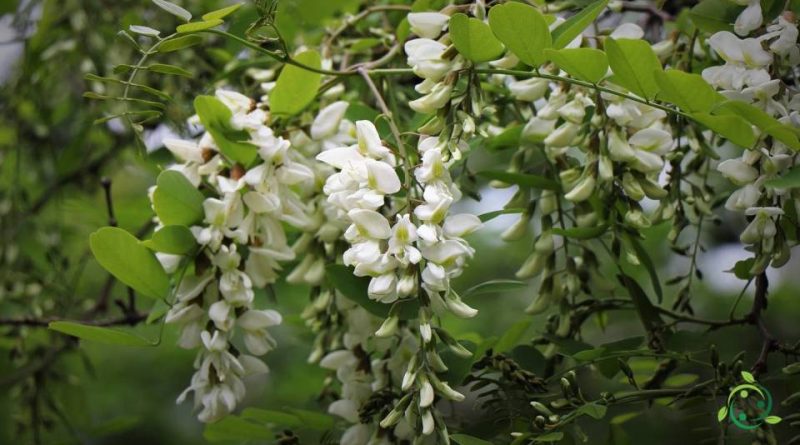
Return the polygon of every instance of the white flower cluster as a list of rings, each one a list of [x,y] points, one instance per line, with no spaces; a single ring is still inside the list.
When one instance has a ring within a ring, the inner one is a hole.
[[[233,129],[246,131],[260,158],[247,171],[242,165],[227,163],[210,133],[206,132],[197,141],[165,140],[165,146],[182,162],[169,168],[180,172],[208,196],[203,203],[205,217],[202,224],[190,228],[201,250],[192,272],[176,274],[180,279],[175,302],[166,315],[166,322],[179,324],[182,330],[179,345],[187,349],[200,348],[195,365],[196,371],[189,387],[179,398],[179,403],[192,391],[200,421],[213,422],[230,413],[245,396],[244,378],[247,374],[268,372],[266,365],[254,356],[262,356],[275,347],[275,341],[266,329],[281,323],[281,315],[273,310],[254,309],[254,287],[262,287],[277,280],[281,261],[294,260],[295,254],[288,245],[283,223],[303,229],[311,224],[308,209],[296,191],[302,184],[312,182],[315,174],[290,148],[289,142],[274,134],[266,124],[268,114],[247,97],[231,91],[217,90],[215,97],[233,113],[229,124]],[[168,273],[175,272],[182,258],[175,255],[157,254]],[[237,331],[242,334],[246,355],[232,344]],[[245,250],[248,257],[242,259]]]
[[[793,19],[781,15],[766,27],[766,32],[759,36],[740,38],[729,32],[721,31],[708,38],[708,43],[717,55],[724,60],[725,65],[706,68],[702,74],[709,83],[722,90],[721,94],[731,99],[743,101],[759,108],[782,123],[791,126],[800,127],[800,96],[794,88],[782,86],[780,78],[772,78],[772,67],[779,71],[781,66],[794,70],[800,59],[800,47],[798,43],[798,30]],[[789,196],[787,190],[767,187],[766,182],[792,166],[794,162],[793,151],[775,139],[768,146],[762,137],[757,147],[747,147],[740,158],[724,160],[717,167],[718,171],[739,188],[731,194],[725,205],[728,210],[739,212],[753,218],[739,237],[743,243],[756,246],[755,251],[763,260],[759,262],[759,268],[765,267],[772,260],[773,266],[778,267],[788,261],[788,249],[782,243],[775,250],[775,238],[778,233],[776,221],[784,212],[780,203]],[[755,1],[743,11],[736,22],[736,33],[745,37],[761,26],[763,19],[759,3]]]

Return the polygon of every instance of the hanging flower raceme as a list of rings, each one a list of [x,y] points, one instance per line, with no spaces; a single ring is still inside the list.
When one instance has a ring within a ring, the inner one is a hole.
[[[245,132],[258,156],[249,169],[229,160],[219,149],[220,143],[207,131],[196,141],[166,140],[165,145],[182,163],[168,167],[183,174],[189,182],[204,193],[202,222],[190,228],[200,249],[193,267],[180,273],[175,302],[166,315],[166,322],[181,325],[180,346],[191,349],[199,348],[191,385],[178,400],[182,400],[192,391],[201,422],[213,422],[230,413],[245,396],[244,376],[267,371],[267,366],[258,358],[276,347],[276,342],[267,329],[280,324],[282,317],[277,311],[256,309],[255,290],[275,282],[281,269],[280,263],[295,259],[295,254],[289,245],[283,225],[288,224],[302,230],[312,225],[309,209],[298,194],[296,185],[314,180],[314,172],[300,154],[292,150],[288,141],[278,136],[266,125],[269,116],[260,106],[241,94],[219,89],[213,98],[231,112],[230,127]],[[235,346],[233,338],[241,332],[244,346]],[[159,257],[166,264],[171,258]]]

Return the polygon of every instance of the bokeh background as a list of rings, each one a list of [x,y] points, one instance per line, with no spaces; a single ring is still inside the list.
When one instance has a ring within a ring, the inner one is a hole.
[[[107,74],[114,64],[131,62],[137,55],[116,33],[134,23],[156,28],[175,25],[148,2],[123,0],[0,0],[0,232],[0,319],[32,317],[70,318],[92,307],[107,276],[88,254],[87,235],[108,222],[100,177],[110,177],[118,225],[135,233],[152,217],[146,193],[168,156],[157,142],[171,131],[168,123],[146,127],[145,147],[139,146],[131,133],[115,123],[97,125],[92,122],[108,110],[106,104],[82,98],[83,93],[99,87],[84,80],[85,73]],[[93,444],[206,444],[202,426],[193,416],[190,403],[176,406],[175,400],[191,377],[194,354],[175,347],[175,330],[154,325],[135,328],[144,337],[162,340],[156,348],[124,348],[90,344],[48,355],[63,339],[41,327],[0,326],[0,443]],[[250,381],[246,405],[273,409],[300,408],[324,412],[324,405],[318,400],[327,373],[306,361],[313,337],[299,316],[308,299],[308,288],[278,284],[275,303],[259,292],[261,305],[275,305],[285,316],[285,323],[274,331],[280,347],[268,356],[269,377]],[[716,436],[716,407],[708,404],[690,412],[656,404],[648,409],[614,409],[605,421],[584,425],[595,443],[669,444],[698,443]],[[725,319],[746,282],[725,271],[747,256],[736,239],[745,222],[737,215],[720,213],[718,224],[706,224],[700,238],[705,249],[697,255],[704,279],[695,281],[692,300],[698,316]],[[542,332],[548,314],[531,318],[522,312],[536,292],[534,287],[498,294],[483,294],[468,302],[480,310],[480,316],[470,320],[445,319],[450,331],[475,343],[500,335],[516,323],[522,328],[522,344]],[[171,63],[191,65],[197,73],[193,79],[143,78],[169,91],[175,97],[165,112],[169,121],[179,122],[190,114],[191,97],[212,90],[217,72],[237,68],[237,45],[215,41],[196,50],[170,54]],[[478,253],[455,287],[461,290],[491,279],[510,278],[531,250],[532,238],[505,244],[498,235],[517,219],[514,215],[498,216],[470,239]],[[288,41],[314,43],[337,15],[358,10],[361,0],[287,0],[279,3],[277,24]],[[793,260],[781,270],[770,272],[771,291],[766,320],[775,335],[790,343],[800,338],[800,262]],[[701,352],[716,344],[724,361],[745,350],[745,363],[754,362],[762,342],[754,326],[744,326],[708,333],[699,330],[682,337],[682,350]],[[634,313],[620,311],[586,324],[583,341],[596,345],[643,335]],[[688,259],[671,254],[664,241],[668,228],[662,225],[648,230],[646,246],[656,261],[662,282],[688,269]],[[478,214],[500,209],[513,194],[513,189],[496,189],[480,184],[481,201],[465,199],[461,209]],[[475,146],[470,161],[475,170],[504,166],[511,154]],[[762,382],[778,400],[800,389],[797,382],[766,380]],[[255,19],[255,8],[249,4],[237,14],[230,31],[239,34]],[[225,5],[221,0],[186,0],[181,4],[191,11],[208,11]],[[583,390],[596,397],[598,387],[623,383],[619,374],[606,381],[591,380]],[[465,426],[481,424],[481,412],[479,408],[458,413]],[[670,385],[680,386],[697,378],[696,369],[687,366]],[[651,359],[630,363],[644,380],[656,365]],[[753,292],[745,292],[736,314],[748,311]],[[318,434],[298,432],[305,443],[317,443]],[[125,289],[118,285],[111,292],[112,300],[125,298]],[[783,364],[780,354],[772,355],[769,365],[775,370]],[[667,287],[667,306],[675,291]],[[243,80],[239,88],[253,88]],[[110,302],[109,315],[117,309]]]

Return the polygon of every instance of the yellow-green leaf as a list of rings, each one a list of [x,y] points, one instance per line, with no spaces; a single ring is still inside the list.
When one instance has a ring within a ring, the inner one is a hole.
[[[222,19],[227,16],[239,9],[243,5],[242,3],[239,3],[226,7],[207,13],[202,16],[202,19],[206,21],[220,19]]]
[[[503,45],[496,38],[487,24],[475,18],[469,17],[462,13],[456,13],[450,19],[449,24],[450,36],[458,52],[468,59],[476,63],[484,62],[497,59],[503,54]]]
[[[599,0],[587,6],[560,25],[552,32],[553,47],[557,49],[564,48],[586,29],[606,7],[608,0]]]
[[[607,57],[605,53],[597,49],[589,48],[572,48],[574,49],[545,50],[545,55],[561,69],[575,78],[593,83],[597,83],[606,75],[609,66]]]
[[[492,31],[499,40],[524,63],[535,67],[545,63],[544,49],[553,45],[548,26],[543,16],[538,10],[531,6],[515,2],[509,2],[492,7],[489,12],[489,23]]]
[[[196,22],[192,22],[180,25],[175,29],[179,34],[196,32],[201,31],[215,27],[223,23],[223,20],[219,19],[214,19],[210,20]]]
[[[189,226],[202,220],[204,214],[203,205],[204,197],[186,178],[182,173],[172,170],[168,170],[161,173],[157,180],[157,186],[153,194],[153,206],[161,222],[166,225],[176,225]]]
[[[142,295],[156,299],[163,299],[168,295],[170,286],[168,277],[162,266],[153,253],[139,242],[133,235],[122,229],[114,227],[104,227],[90,235],[89,243],[91,250],[99,264],[120,281]]]
[[[604,41],[609,63],[614,75],[611,81],[624,87],[643,98],[653,99],[659,91],[659,87],[655,79],[655,72],[662,70],[661,63],[648,42],[644,40],[632,39],[617,39],[608,38]]]
[[[275,86],[271,91],[269,95],[271,112],[277,115],[291,116],[299,113],[314,100],[321,81],[321,74],[293,65],[287,64],[280,73]],[[303,65],[318,69],[322,68],[320,54],[314,50],[308,50],[294,56],[295,60]]]
[[[154,343],[137,335],[122,330],[82,324],[81,323],[65,321],[51,322],[48,326],[49,329],[69,335],[80,339],[98,343],[125,346],[154,346]]]

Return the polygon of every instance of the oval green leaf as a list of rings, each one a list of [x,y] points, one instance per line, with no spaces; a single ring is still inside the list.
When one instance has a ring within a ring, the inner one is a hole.
[[[98,343],[125,346],[155,346],[153,342],[128,332],[116,329],[86,325],[77,322],[61,321],[52,322],[47,326],[51,330],[63,333],[80,339]]]
[[[168,170],[161,173],[157,180],[157,186],[153,195],[153,206],[157,215],[163,224],[189,226],[202,220],[204,215],[203,205],[204,197],[180,172]]]
[[[593,83],[596,83],[603,79],[607,73],[609,65],[606,54],[602,51],[592,48],[576,48],[572,49],[546,50],[544,54],[562,70],[574,77],[578,79]]]
[[[558,185],[555,181],[539,176],[531,174],[514,173],[501,171],[483,171],[478,173],[478,175],[488,179],[498,180],[506,183],[529,187],[537,189],[556,190],[558,189]]]
[[[214,96],[198,96],[194,102],[194,108],[204,127],[212,136],[222,154],[233,161],[238,162],[245,166],[251,164],[257,156],[257,150],[255,146],[247,142],[250,138],[246,131],[231,129],[230,122],[232,111]]]
[[[727,99],[717,92],[699,75],[672,69],[664,71],[656,71],[655,78],[660,90],[658,94],[659,99],[676,105],[684,111],[693,113],[697,112],[708,113],[716,105]]]
[[[187,254],[192,251],[197,244],[195,238],[191,232],[186,226],[178,225],[168,225],[155,232],[150,240],[143,241],[143,245],[155,251],[171,254],[180,255]]]
[[[280,74],[275,86],[271,91],[269,97],[271,112],[276,115],[291,116],[297,114],[313,101],[319,88],[321,80],[321,74],[293,65],[286,64]],[[321,61],[320,54],[315,50],[308,50],[294,56],[294,60],[304,65],[317,69],[321,69]]]
[[[157,48],[158,52],[163,53],[172,52],[196,45],[202,42],[203,38],[198,35],[185,35],[176,38],[172,38],[168,40],[164,40],[158,44]]]
[[[214,19],[210,20],[196,22],[192,22],[180,25],[175,30],[180,34],[190,33],[197,32],[212,28],[218,26],[224,22],[220,19]]]
[[[469,17],[462,13],[456,13],[450,19],[449,24],[450,36],[458,52],[468,59],[476,63],[484,62],[497,59],[502,55],[504,49],[502,44],[496,38],[487,24],[475,18]]]
[[[543,16],[538,10],[531,6],[515,2],[510,2],[492,7],[489,12],[489,22],[492,32],[501,42],[525,64],[536,67],[545,63],[544,50],[552,45],[552,41],[548,26]]]
[[[662,70],[661,63],[648,42],[644,40],[632,39],[618,39],[606,38],[605,47],[610,67],[614,74],[611,81],[646,99],[653,99],[659,91],[659,87],[655,79],[655,72]]]
[[[91,250],[100,265],[120,281],[144,296],[156,299],[163,299],[168,295],[170,286],[168,277],[162,266],[153,253],[139,242],[133,235],[122,229],[114,227],[104,227],[90,235],[89,241]]]
[[[239,3],[226,7],[207,13],[202,16],[202,19],[206,21],[220,19],[222,19],[227,16],[239,9],[243,5],[242,3]]]
[[[587,6],[560,25],[552,32],[553,47],[556,49],[564,48],[586,29],[598,16],[606,7],[608,0],[599,0]]]
[[[191,20],[192,16],[190,12],[183,8],[171,2],[164,0],[152,0],[154,4],[167,12],[176,16],[187,22]]]

